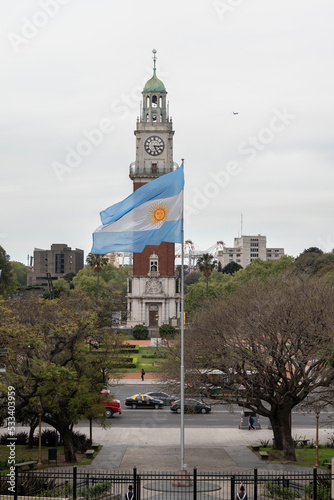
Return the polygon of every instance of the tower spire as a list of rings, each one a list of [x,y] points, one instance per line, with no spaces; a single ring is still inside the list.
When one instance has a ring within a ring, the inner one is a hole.
[[[157,53],[156,49],[153,49],[152,51],[154,55],[153,56],[154,65],[153,68],[153,76],[156,76],[156,53]]]

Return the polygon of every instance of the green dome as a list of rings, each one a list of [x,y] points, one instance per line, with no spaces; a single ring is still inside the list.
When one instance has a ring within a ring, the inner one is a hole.
[[[166,89],[162,81],[157,78],[154,70],[154,74],[153,76],[150,80],[149,79],[145,85],[143,92],[166,92]]]

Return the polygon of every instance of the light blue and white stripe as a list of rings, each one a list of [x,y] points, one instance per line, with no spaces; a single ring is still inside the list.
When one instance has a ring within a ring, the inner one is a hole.
[[[163,241],[175,243],[181,243],[184,177],[183,166],[174,171],[147,183],[138,189],[124,200],[104,210],[100,215],[102,224],[93,234],[93,245],[91,253],[96,254],[105,254],[111,252],[129,252],[140,253],[148,245],[160,245]],[[153,207],[161,205],[165,206],[167,215],[163,222],[160,226],[148,216]]]

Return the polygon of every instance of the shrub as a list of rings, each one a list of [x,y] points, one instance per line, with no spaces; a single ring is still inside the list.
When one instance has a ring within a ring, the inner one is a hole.
[[[164,324],[159,327],[159,333],[160,337],[165,338],[170,338],[175,336],[176,331],[175,327],[172,326],[168,324]]]
[[[272,483],[270,482],[266,482],[265,484],[265,488],[267,491],[269,495],[268,496],[281,499],[288,500],[294,500],[294,499],[299,497],[300,493],[296,490],[290,488],[286,486],[282,486],[279,484]]]
[[[136,325],[133,329],[133,337],[137,340],[145,340],[148,338],[148,334],[149,332],[147,327],[143,325]]]
[[[90,441],[88,437],[84,434],[82,434],[78,432],[73,432],[73,443],[75,451],[84,452],[88,449],[90,445]]]
[[[142,358],[149,359],[162,358],[166,358],[166,354],[164,353],[160,353],[158,354],[146,354],[142,355]]]
[[[26,445],[28,442],[28,433],[26,432],[18,432],[15,436],[17,445]],[[7,444],[7,439],[9,439],[13,436],[8,435],[10,434],[8,433],[1,435],[0,440],[0,444]]]

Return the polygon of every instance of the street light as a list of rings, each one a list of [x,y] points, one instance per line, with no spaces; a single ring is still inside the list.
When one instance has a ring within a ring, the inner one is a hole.
[[[315,462],[315,466],[318,467],[319,463],[319,419],[320,409],[318,405],[316,403],[315,407],[316,415],[316,443]]]
[[[42,408],[41,401],[38,406],[39,414],[38,412],[39,422],[39,446],[38,457],[38,461],[37,465],[40,466],[42,465],[42,454],[41,437],[42,433],[41,431],[42,413]]]

